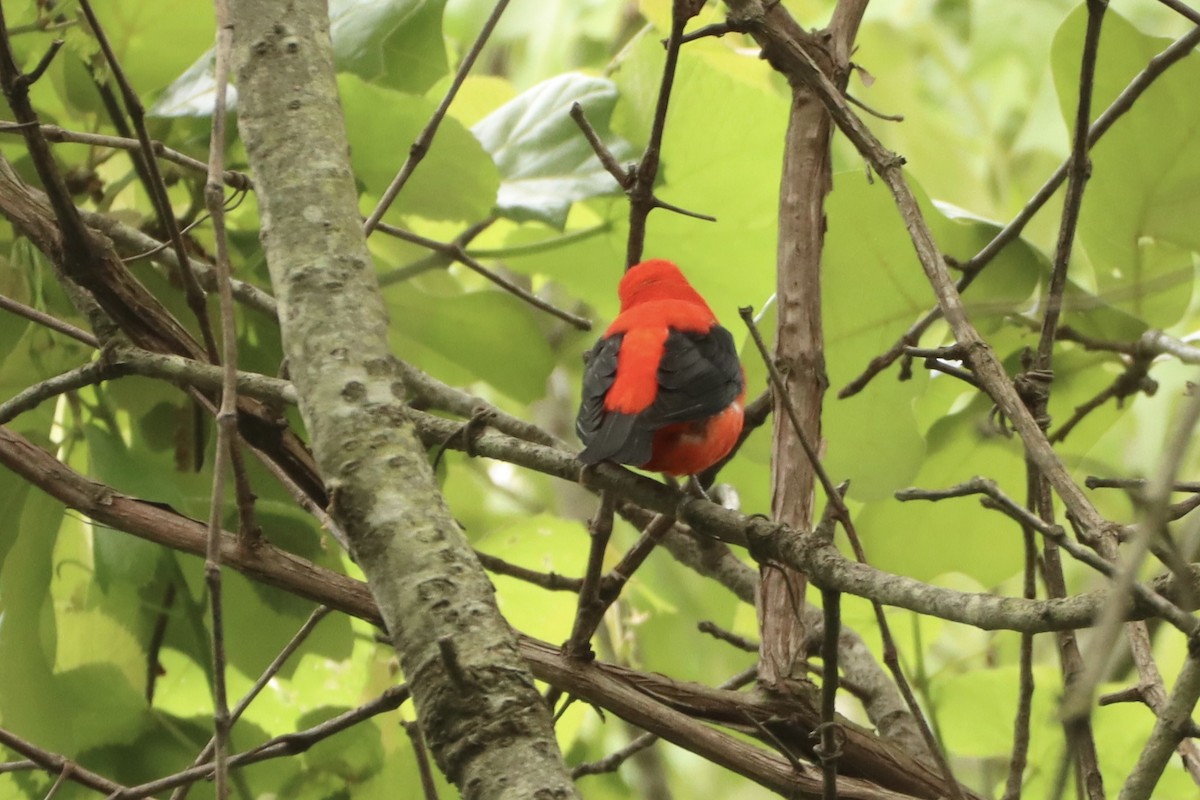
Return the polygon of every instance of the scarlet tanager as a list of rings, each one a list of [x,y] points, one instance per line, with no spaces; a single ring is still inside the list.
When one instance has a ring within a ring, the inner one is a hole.
[[[622,310],[590,352],[586,364],[576,430],[585,447],[579,457],[586,465],[609,460],[676,476],[697,474],[730,453],[743,427],[744,377],[731,334],[719,324],[710,308],[673,262],[649,259],[627,270],[618,287]]]

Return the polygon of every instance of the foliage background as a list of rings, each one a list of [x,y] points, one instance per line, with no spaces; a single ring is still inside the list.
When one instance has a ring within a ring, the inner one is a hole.
[[[623,157],[644,146],[660,73],[669,2],[515,0],[388,221],[444,241],[496,211],[501,215],[468,249],[543,295],[604,325],[615,312],[627,210],[564,112],[580,96]],[[0,725],[127,784],[183,768],[209,737],[211,705],[202,563],[84,521],[5,471],[0,475],[0,665]],[[872,3],[860,34],[851,94],[904,122],[870,121],[887,145],[905,156],[942,249],[966,259],[1018,210],[1067,153],[1084,16],[1072,3],[884,0]],[[874,565],[949,587],[1020,594],[1021,537],[1013,524],[972,504],[903,505],[890,496],[904,486],[943,487],[984,472],[1018,495],[1024,483],[1021,448],[985,425],[989,407],[960,383],[919,371],[906,383],[887,372],[854,398],[826,402],[827,469],[853,482],[849,497]],[[718,218],[715,224],[663,213],[652,216],[646,253],[676,260],[739,338],[736,309],[749,304],[771,320],[777,194],[788,91],[747,39],[732,35],[684,47],[664,143],[661,197]],[[1171,70],[1097,146],[1074,259],[1068,325],[1112,339],[1132,339],[1151,326],[1182,337],[1196,330],[1197,204],[1200,63],[1193,56]],[[396,354],[568,439],[581,362],[591,335],[577,332],[414,245],[376,235],[370,240],[391,311]],[[341,0],[331,9],[353,157],[368,213],[432,111],[492,3],[483,0]],[[841,388],[933,303],[891,201],[846,142],[836,137],[825,268],[827,363],[832,387]],[[204,519],[211,475],[193,470],[191,408],[168,385],[130,377],[41,406],[10,424],[98,481]],[[961,778],[989,794],[1006,774],[1019,639],[892,610],[905,664]],[[714,685],[752,664],[753,657],[695,633],[699,619],[755,636],[754,610],[658,553],[638,573],[602,634],[602,657]],[[446,499],[478,548],[539,570],[582,574],[591,498],[546,477],[450,452],[440,468]],[[132,81],[151,108],[154,137],[203,160],[207,144],[212,10],[205,0],[115,0],[98,9]],[[396,680],[394,659],[367,624],[332,614],[234,728],[237,751],[360,704]],[[387,714],[295,756],[239,770],[236,796],[309,798],[417,796],[420,786],[408,739]],[[1155,366],[1158,394],[1092,413],[1059,448],[1079,475],[1142,476],[1154,470],[1169,421],[1192,373],[1173,361]],[[979,326],[1015,372],[1056,230],[1058,201],[1052,201],[966,296]],[[309,614],[310,604],[226,572],[231,696],[243,693]],[[1132,1],[1110,9],[1101,46],[1096,106],[1099,110],[1185,23],[1149,0]],[[113,132],[94,87],[95,43],[76,26],[63,30],[68,46],[33,93],[44,120],[74,130]],[[583,779],[587,797],[620,798],[642,793],[647,769],[665,768],[672,797],[758,797],[762,791],[692,755],[661,744],[661,763]],[[0,398],[95,357],[90,349],[0,313]],[[154,217],[126,154],[60,144],[59,163],[97,188],[87,204],[138,225]],[[269,478],[252,470],[260,517],[271,541],[315,562],[357,575],[354,565]],[[0,222],[0,293],[66,318],[74,315],[41,257]],[[1030,796],[1044,795],[1063,745],[1054,712],[1060,678],[1051,638],[1038,642]],[[568,635],[574,602],[496,575],[502,610],[519,630],[552,642]],[[1126,776],[1154,720],[1146,708],[1124,703],[1095,713],[1097,748],[1110,786]],[[1051,413],[1057,421],[1110,383],[1122,368],[1110,354],[1060,352]],[[576,703],[557,726],[570,764],[598,758],[629,740],[629,729]],[[769,511],[769,441],[761,430],[723,474],[750,513]],[[252,194],[229,216],[238,277],[268,287]],[[277,330],[264,318],[239,315],[242,366],[274,375],[281,357]],[[53,780],[37,773],[0,774],[0,797],[42,797]],[[184,218],[198,202],[203,176],[172,171],[172,200]],[[845,620],[874,645],[878,638],[868,604],[846,599]],[[1164,636],[1155,653],[1169,680],[1184,657],[1182,639]],[[147,264],[136,274],[180,313],[182,295]],[[153,631],[167,618],[152,705],[145,698]],[[1196,789],[1173,763],[1155,796],[1193,797]],[[831,2],[785,2],[806,27],[825,23]],[[44,51],[50,35],[32,28],[14,39],[28,64]],[[1133,510],[1117,492],[1094,495],[1107,517],[1128,520]],[[9,3],[10,24],[37,26],[33,1]],[[22,143],[0,138],[0,152],[28,172]],[[746,357],[750,386],[764,386],[762,366]],[[229,141],[230,167],[245,166],[239,142]],[[613,553],[637,536],[620,522]],[[1094,586],[1091,573],[1069,575],[1075,590]],[[202,247],[212,243],[204,225],[192,232]],[[86,795],[68,784],[58,797]],[[710,4],[700,24],[720,17]]]

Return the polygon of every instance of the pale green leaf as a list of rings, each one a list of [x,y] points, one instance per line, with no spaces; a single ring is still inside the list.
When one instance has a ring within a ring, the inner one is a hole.
[[[1192,56],[1169,68],[1091,150],[1091,179],[1087,182],[1079,224],[1079,236],[1095,269],[1095,279],[1101,294],[1113,304],[1155,327],[1168,327],[1178,322],[1192,298],[1197,252],[1200,248],[1200,197],[1194,189],[1200,181],[1200,139],[1193,134],[1200,125],[1200,107],[1195,102],[1195,88],[1200,82],[1200,61]],[[1109,104],[1147,62],[1171,42],[1142,34],[1116,12],[1105,15],[1099,47],[1092,117]],[[1079,61],[1086,15],[1081,5],[1063,24],[1055,39],[1052,64],[1065,119],[1072,120],[1078,100]]]
[[[392,207],[391,214],[413,214],[432,219],[471,222],[485,217],[491,210],[499,182],[496,169],[476,139],[454,118],[442,121],[432,145]],[[342,75],[339,80],[354,171],[369,195],[380,196],[404,162],[410,147],[433,114],[437,104],[427,98],[404,94],[369,84],[352,75]]]
[[[471,129],[494,159],[502,177],[496,208],[501,214],[517,220],[540,220],[561,228],[572,202],[619,191],[616,181],[603,167],[580,130],[568,114],[575,102],[583,107],[591,123],[618,160],[627,158],[633,153],[629,144],[610,135],[608,124],[617,96],[616,86],[611,80],[572,73],[549,79],[522,93],[487,116]]]

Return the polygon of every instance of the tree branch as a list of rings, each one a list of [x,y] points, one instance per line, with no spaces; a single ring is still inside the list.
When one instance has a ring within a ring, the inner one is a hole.
[[[357,192],[349,166],[323,0],[298,0],[285,7],[240,0],[233,4],[235,70],[239,94],[239,127],[256,181],[268,267],[285,315],[280,318],[284,350],[322,478],[331,489],[332,510],[375,594],[418,708],[425,738],[440,768],[467,798],[524,798],[539,794],[577,797],[555,740],[550,716],[522,660],[512,631],[498,610],[491,584],[443,499],[408,410],[398,397],[403,375],[388,347],[387,317],[357,209]],[[293,167],[302,160],[314,165],[301,173]]]

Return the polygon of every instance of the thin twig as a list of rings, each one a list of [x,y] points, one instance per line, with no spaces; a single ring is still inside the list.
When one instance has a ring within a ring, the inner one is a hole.
[[[846,94],[846,99],[852,104],[860,108],[872,116],[886,121],[897,122],[903,122],[905,118],[902,114],[888,114],[878,111],[852,95]]]
[[[666,44],[666,55],[653,120],[645,150],[627,187],[630,205],[629,228],[626,261],[626,270],[641,261],[645,241],[647,217],[657,205],[653,190],[659,167],[662,141],[668,108],[685,27],[690,19],[698,13],[701,4],[679,0],[673,0],[671,28]]]
[[[78,765],[61,755],[45,750],[7,730],[0,728],[0,744],[9,749],[23,756],[38,767],[51,774],[61,775],[66,771],[70,781],[100,792],[111,793],[126,789],[122,785]],[[0,24],[0,32],[4,28]],[[14,762],[20,764],[26,762]]]
[[[622,189],[628,191],[632,186],[634,179],[633,168],[628,169],[622,168],[610,150],[603,142],[598,133],[587,118],[585,110],[580,103],[574,102],[569,112],[572,119],[581,130],[601,163]]]
[[[130,257],[134,254],[144,255],[153,251],[152,260],[163,265],[173,274],[177,274],[179,269],[178,259],[174,251],[152,237],[107,215],[86,211],[80,211],[83,221],[90,227],[100,231],[110,238],[118,251],[125,257]],[[234,297],[242,304],[272,318],[278,319],[277,302],[267,291],[239,279],[231,279]],[[205,288],[211,291],[217,291],[215,270],[208,264],[193,257],[189,264]]]
[[[1021,800],[1024,774],[1028,759],[1032,720],[1032,703],[1035,686],[1033,671],[1033,633],[1023,632],[1020,640],[1017,708],[1014,716],[1012,745],[1008,772],[1002,800]],[[1037,547],[1033,526],[1020,522],[1024,557],[1023,580],[1023,598],[1030,600],[1037,598]],[[1034,476],[1027,470],[1027,511],[1033,507],[1035,490]]]
[[[940,490],[907,489],[896,492],[895,497],[900,501],[926,500],[931,501],[981,494],[986,496],[985,506],[1002,512],[1019,523],[1039,532],[1050,542],[1065,550],[1079,561],[1091,567],[1106,577],[1113,578],[1117,577],[1117,566],[1089,549],[1071,540],[1059,525],[1046,521],[1012,499],[990,480],[978,476],[958,485]],[[1134,582],[1131,591],[1156,610],[1160,616],[1188,636],[1197,630],[1198,624],[1193,617],[1143,583]]]
[[[379,714],[393,711],[409,699],[410,693],[406,684],[390,687],[374,700],[336,716],[303,731],[277,736],[250,750],[231,756],[228,761],[230,768],[240,768],[267,760],[303,753],[319,742]],[[186,784],[211,778],[213,774],[212,763],[190,768],[160,779],[128,788],[119,787],[109,795],[109,800],[141,800]]]
[[[719,627],[711,621],[702,621],[697,624],[697,630],[732,645],[737,648],[747,652],[756,653],[759,647],[759,643]]]
[[[1149,482],[1145,479],[1121,479],[1105,478],[1094,476],[1088,476],[1085,480],[1085,485],[1090,489],[1103,488],[1117,488],[1129,490],[1143,490],[1149,486]],[[1181,492],[1196,493],[1200,492],[1200,482],[1183,481],[1181,482],[1173,482],[1170,487],[1171,492]]]
[[[217,413],[217,438],[213,474],[208,543],[205,561],[205,576],[211,603],[214,712],[213,717],[214,737],[215,793],[217,800],[228,797],[228,761],[230,717],[225,682],[226,669],[220,543],[224,503],[226,470],[233,466],[238,445],[237,420],[237,342],[233,316],[233,298],[229,280],[230,268],[224,222],[223,189],[226,88],[228,83],[232,29],[227,0],[215,0],[217,37],[215,75],[215,97],[209,153],[209,174],[204,193],[214,228],[217,282],[220,305],[222,348],[220,359],[223,370],[220,406]],[[239,531],[245,541],[254,525],[251,512],[253,501],[242,475],[237,481],[241,523]],[[175,246],[181,266],[187,263],[188,257],[180,242]],[[210,355],[215,360],[215,342],[210,348]],[[184,275],[193,275],[185,266]],[[131,104],[127,91],[126,105]]]
[[[615,496],[610,492],[602,491],[599,506],[589,525],[590,543],[589,554],[585,573],[579,593],[578,605],[571,634],[564,647],[565,654],[574,659],[589,660],[592,656],[590,639],[606,607],[600,597],[600,589],[604,558],[613,527]]]
[[[543,573],[513,564],[490,554],[475,549],[475,554],[484,568],[493,573],[515,578],[551,591],[581,592],[583,584],[583,579],[566,577],[553,572]]]
[[[508,4],[509,0],[498,0],[472,45],[465,55],[446,93],[431,117],[410,148],[409,155],[372,212],[363,225],[364,235],[369,236],[376,228],[384,215],[430,148],[438,128],[454,99]]]
[[[1152,397],[1156,392],[1158,387],[1157,382],[1149,378],[1150,359],[1135,358],[1127,364],[1126,369],[1114,379],[1110,385],[1074,409],[1071,417],[1049,435],[1049,440],[1053,443],[1062,442],[1078,424],[1094,411],[1104,405],[1111,399],[1115,399],[1119,407],[1126,399],[1140,392]]]
[[[438,800],[438,793],[423,736],[418,721],[402,721],[402,726],[409,738],[420,777],[424,800]]]
[[[1164,5],[1172,9],[1197,25],[1200,25],[1200,12],[1184,3],[1180,0],[1158,0]]]
[[[0,404],[0,425],[6,424],[23,412],[30,410],[49,399],[86,386],[97,384],[111,377],[113,366],[103,359],[86,363],[86,364],[28,387],[10,399]]]
[[[1068,161],[1067,186],[1051,274],[1034,368],[1038,370],[1050,370],[1054,345],[1066,286],[1068,268],[1085,187],[1092,171],[1089,156],[1089,128],[1095,72],[1103,17],[1107,7],[1107,0],[1087,0],[1087,24],[1082,51],[1078,97],[1071,154]]]
[[[593,526],[598,530],[593,535],[585,584],[580,593],[580,600],[570,639],[565,647],[565,652],[576,658],[590,658],[588,643],[611,605],[617,600],[628,581],[649,555],[663,536],[673,527],[675,519],[668,515],[656,515],[635,543],[606,575],[600,576],[604,551],[611,530],[612,516],[610,507],[605,520],[605,506],[613,503],[609,492],[603,492],[601,510],[593,520]],[[594,592],[587,584],[590,578],[596,580]]]
[[[638,540],[601,581],[600,596],[606,608],[617,598],[624,586],[674,524],[676,519],[670,515],[660,514],[655,517],[642,533]]]
[[[1115,352],[1134,358],[1138,357],[1150,359],[1158,355],[1170,355],[1187,364],[1200,364],[1200,349],[1192,344],[1176,338],[1156,329],[1147,330],[1134,342],[1120,342],[1104,340],[1089,336],[1068,326],[1061,326],[1057,335],[1059,340],[1071,341],[1083,345],[1086,350]]]
[[[1119,800],[1149,800],[1153,794],[1162,772],[1183,735],[1192,727],[1191,715],[1200,695],[1200,657],[1197,652],[1198,642],[1194,639],[1189,642],[1189,654],[1177,678],[1166,707],[1158,717],[1155,725],[1136,763],[1120,793]]]
[[[385,223],[377,223],[376,228],[380,231],[439,253],[465,266],[529,304],[558,318],[578,329],[586,331],[591,330],[591,322],[584,318],[558,308],[557,307],[491,270],[466,253],[462,245],[455,242],[443,243]]]
[[[69,143],[82,144],[131,152],[141,152],[142,144],[134,138],[68,130],[52,124],[40,124],[38,128],[47,141],[58,143]],[[151,149],[160,158],[193,171],[206,174],[209,166],[204,162],[168,147],[158,140],[151,140]],[[227,170],[222,175],[224,183],[231,188],[246,191],[254,188],[251,179],[245,173]],[[20,133],[24,125],[20,123],[0,121],[0,133]]]
[[[837,762],[840,755],[840,748],[836,716],[836,701],[839,677],[838,668],[838,641],[840,633],[840,592],[833,590],[822,590],[822,598],[825,627],[821,652],[822,658],[822,721],[820,727],[820,739],[817,753],[824,775],[824,800],[837,800]]]
[[[379,282],[381,287],[394,285],[431,270],[448,266],[455,261],[454,257],[444,252],[436,251],[407,265],[387,272],[380,275]],[[497,221],[498,217],[490,216],[469,226],[452,241],[448,246],[458,248],[465,252],[468,245],[488,228]]]
[[[147,675],[145,691],[145,696],[148,707],[153,705],[158,678],[163,671],[159,660],[166,635],[173,607],[177,596],[178,588],[176,581],[169,577],[147,647]]]
[[[1147,500],[1133,540],[1126,545],[1123,556],[1115,570],[1110,598],[1103,611],[1089,647],[1092,659],[1083,680],[1075,687],[1068,687],[1060,710],[1064,717],[1083,715],[1089,710],[1095,690],[1105,676],[1107,657],[1115,643],[1124,616],[1121,612],[1129,595],[1138,593],[1137,575],[1150,549],[1150,543],[1165,528],[1169,490],[1191,442],[1192,434],[1200,419],[1200,392],[1188,399],[1167,443],[1155,477],[1146,494]],[[1190,615],[1184,615],[1191,627],[1180,627],[1171,617],[1166,618],[1191,637],[1200,636],[1200,622]]]
[[[52,800],[58,793],[58,792],[68,779],[74,769],[74,765],[70,763],[66,763],[63,767],[58,777],[53,784],[42,800]]]
[[[582,777],[616,771],[628,759],[659,741],[661,737],[651,733],[645,733],[633,739],[630,743],[599,760],[580,764],[571,770],[571,779],[576,780]],[[723,682],[718,688],[731,690],[740,688],[755,680],[757,668],[751,667]]]
[[[598,760],[577,765],[571,771],[571,776],[574,781],[582,777],[616,771],[629,758],[653,745],[661,739],[656,734],[644,733],[635,738],[626,745],[603,758]]]
[[[67,336],[94,348],[100,348],[100,343],[94,335],[77,327],[8,297],[0,294],[0,308]]]

